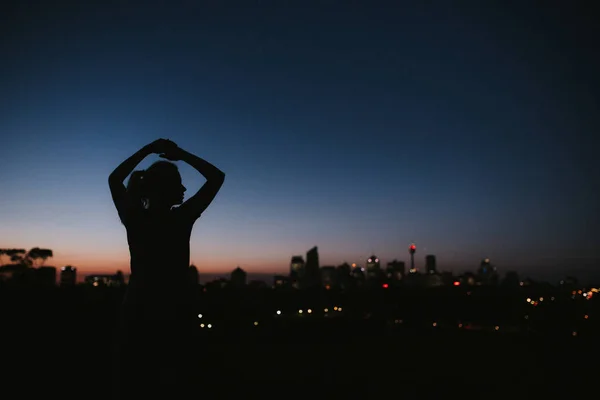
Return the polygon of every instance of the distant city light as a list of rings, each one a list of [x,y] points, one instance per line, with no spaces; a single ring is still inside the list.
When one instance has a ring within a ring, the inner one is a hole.
[[[454,281],[453,284],[455,286],[459,286],[460,284],[460,282],[458,281]]]
[[[304,313],[303,312],[303,310],[301,309],[297,312],[300,314]]]
[[[324,312],[326,313],[329,312],[328,308],[324,308]]]
[[[279,310],[277,310],[276,313],[277,315],[281,315],[282,312]]]
[[[309,314],[312,313],[312,309],[308,309],[307,311]]]
[[[258,322],[256,320],[254,323],[254,326],[258,326]]]
[[[388,288],[390,286],[386,283],[385,283],[381,286],[384,288]]]
[[[202,314],[198,314],[198,318],[202,318],[204,316]]]
[[[211,329],[209,328],[212,328],[212,326],[213,325],[209,324],[208,323],[207,328]]]

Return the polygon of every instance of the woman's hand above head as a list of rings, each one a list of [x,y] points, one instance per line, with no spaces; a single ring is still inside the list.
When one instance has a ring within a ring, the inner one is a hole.
[[[147,146],[149,150],[153,153],[158,154],[162,154],[167,153],[178,147],[176,143],[170,140],[161,138],[154,141]]]
[[[182,158],[183,154],[183,150],[177,146],[174,147],[160,154],[159,157],[162,158],[172,161],[180,161]]]

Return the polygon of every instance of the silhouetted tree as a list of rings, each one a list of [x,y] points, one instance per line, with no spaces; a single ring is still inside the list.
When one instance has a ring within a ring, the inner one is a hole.
[[[31,260],[26,257],[27,251],[24,249],[4,249],[3,248],[2,253],[8,256],[12,264],[31,266],[30,265]]]
[[[28,258],[31,259],[32,263],[37,265],[34,266],[41,266],[45,263],[46,259],[53,256],[53,254],[52,250],[48,249],[44,249],[37,247],[35,247],[30,250],[27,255]],[[38,265],[36,263],[39,259],[40,261],[39,265]]]
[[[5,255],[9,257],[11,262],[14,264],[28,267],[37,266],[36,263],[39,259],[42,266],[48,257],[53,257],[53,251],[49,249],[44,249],[36,247],[28,251],[24,249],[0,249],[0,260],[4,266],[4,263],[1,256]]]

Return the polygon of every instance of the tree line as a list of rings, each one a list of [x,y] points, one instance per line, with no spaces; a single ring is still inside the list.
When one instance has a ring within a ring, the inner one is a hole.
[[[5,266],[5,256],[9,259],[11,264],[26,267],[42,267],[47,259],[53,257],[53,250],[35,247],[27,251],[26,249],[4,249],[0,248],[0,266]]]

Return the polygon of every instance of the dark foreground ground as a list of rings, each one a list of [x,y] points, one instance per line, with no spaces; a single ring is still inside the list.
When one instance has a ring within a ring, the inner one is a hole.
[[[387,395],[396,398],[440,398],[450,396],[464,398],[560,398],[565,396],[590,395],[596,392],[599,368],[597,347],[592,339],[570,338],[554,339],[468,332],[448,333],[431,331],[398,333],[392,336],[379,335],[375,332],[338,332],[338,340],[319,340],[319,331],[327,328],[314,327],[309,337],[298,334],[269,332],[262,337],[243,337],[211,335],[198,338],[195,364],[189,366],[197,377],[196,391],[189,398],[281,398],[307,396],[318,398],[379,398]],[[3,327],[2,392],[10,395],[2,398],[110,398],[110,332],[105,326],[63,326],[37,326],[27,333],[9,326]]]
[[[503,330],[487,332],[404,323],[391,328],[385,321],[347,319],[287,319],[281,318],[278,323],[247,324],[243,329],[224,329],[220,321],[213,321],[213,329],[199,329],[196,347],[188,349],[196,361],[188,367],[195,377],[196,384],[189,399],[252,398],[365,398],[372,399],[385,398],[410,399],[416,398],[505,399],[590,398],[597,396],[600,367],[597,334],[512,334]],[[111,397],[111,340],[115,314],[112,306],[74,304],[76,312],[40,301],[26,304],[15,301],[2,303],[0,366],[0,395],[2,399],[107,399]]]

